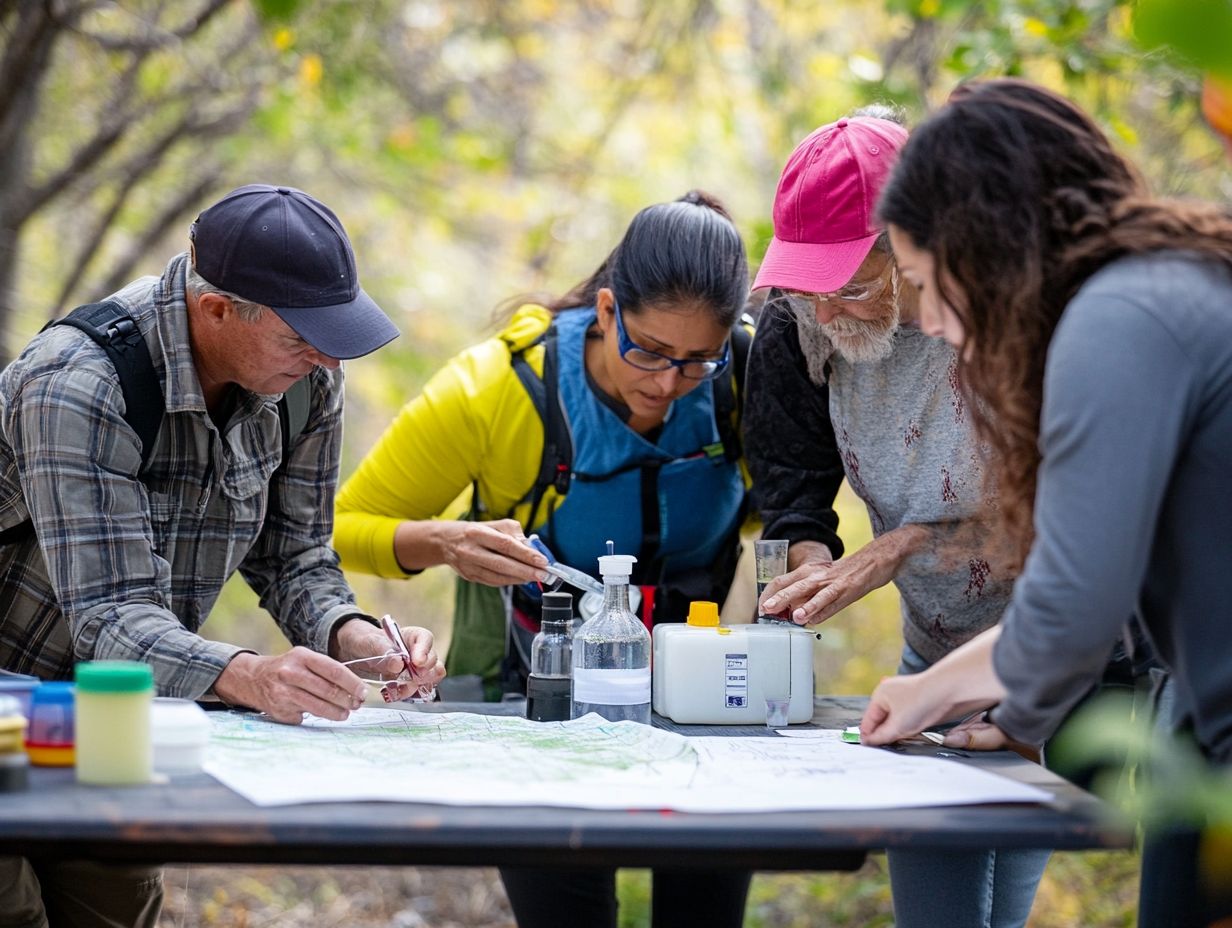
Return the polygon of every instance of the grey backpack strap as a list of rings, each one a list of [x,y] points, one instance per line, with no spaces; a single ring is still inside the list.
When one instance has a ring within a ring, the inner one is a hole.
[[[291,385],[279,400],[277,406],[281,436],[282,460],[272,476],[276,478],[285,471],[294,442],[305,429],[310,411],[311,398],[310,375],[307,375]]]
[[[310,410],[311,400],[309,378],[306,376],[293,384],[283,395],[278,404],[284,461],[293,443],[303,431],[306,426]]]

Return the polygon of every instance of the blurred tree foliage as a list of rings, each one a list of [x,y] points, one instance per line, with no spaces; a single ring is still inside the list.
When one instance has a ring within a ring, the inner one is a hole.
[[[633,209],[701,182],[732,200],[758,254],[768,237],[767,205],[778,169],[795,139],[842,110],[876,98],[900,102],[915,116],[939,102],[956,80],[978,74],[1026,74],[1059,86],[1096,111],[1164,189],[1211,195],[1219,151],[1192,128],[1196,80],[1132,46],[1126,0],[995,0],[978,4],[948,0],[792,4],[786,0],[509,0],[318,0],[124,0],[9,1],[0,5],[0,330],[6,347],[24,342],[36,319],[106,291],[157,255],[166,235],[227,186],[257,177],[290,176],[322,194],[340,191],[343,217],[385,227],[381,260],[365,255],[393,296],[433,309],[473,277],[444,272],[435,255],[419,262],[426,249],[497,258],[500,285],[479,294],[486,305],[522,284],[559,286],[597,260]],[[589,259],[561,256],[573,241],[590,247]],[[42,244],[19,250],[27,234]],[[32,315],[11,322],[14,308]]]
[[[186,227],[199,209],[235,185],[260,180],[304,187],[337,209],[353,237],[366,287],[397,320],[405,336],[383,351],[349,366],[348,429],[343,468],[347,474],[395,411],[449,354],[488,331],[494,308],[517,293],[560,291],[594,270],[638,208],[700,186],[720,195],[734,212],[756,261],[770,236],[769,208],[780,168],[796,141],[816,126],[871,101],[898,103],[915,120],[939,104],[957,80],[980,75],[1023,74],[1063,90],[1092,110],[1161,191],[1232,200],[1232,181],[1218,145],[1198,124],[1195,77],[1134,46],[1128,0],[899,0],[810,3],[773,0],[0,0],[0,356],[23,345],[50,314],[105,294],[134,275],[159,272],[168,256],[186,247]],[[820,679],[827,690],[865,691],[895,664],[896,599],[889,589],[827,626]],[[440,569],[405,585],[359,579],[363,600],[447,632],[449,576]],[[216,611],[213,634],[275,648],[246,591],[231,588]],[[842,513],[849,547],[868,529],[860,506],[848,501]]]
[[[164,234],[216,186],[223,166],[209,154],[213,138],[239,129],[257,105],[257,88],[245,74],[258,64],[263,35],[251,15],[236,16],[228,0],[138,4],[135,9],[98,0],[48,0],[0,4],[0,295],[0,334],[7,333],[11,314],[22,286],[19,245],[36,219],[57,205],[71,220],[72,234],[55,237],[60,260],[44,288],[40,312],[55,316],[79,290],[103,245],[121,229],[128,233],[89,283],[92,292],[107,293],[121,285]]]
[[[52,314],[107,293],[134,275],[158,273],[169,256],[185,248],[187,226],[198,210],[234,186],[253,181],[288,183],[310,191],[337,209],[354,241],[365,285],[398,322],[405,336],[376,355],[350,364],[344,475],[400,406],[447,356],[488,331],[494,308],[517,293],[564,290],[602,261],[637,208],[701,186],[724,198],[758,259],[770,237],[770,205],[780,168],[796,142],[814,127],[870,101],[899,103],[914,121],[941,103],[956,81],[982,75],[1023,74],[1063,91],[1090,109],[1160,191],[1232,202],[1232,177],[1218,143],[1199,124],[1196,75],[1135,44],[1130,0],[827,0],[97,0],[0,0],[0,360],[17,351]],[[819,690],[865,693],[898,663],[897,596],[887,587],[825,625],[817,653]],[[1132,904],[1132,865],[1115,859],[1122,871],[1071,864],[1090,887],[1066,876],[1059,891],[1045,880],[1034,924],[1125,924]],[[448,634],[450,575],[443,567],[402,585],[354,577],[361,602]],[[284,646],[245,586],[231,583],[206,627],[209,634],[268,651]],[[847,493],[840,499],[841,530],[850,549],[866,541],[869,529],[860,503]],[[819,901],[837,885],[824,881],[800,887]],[[865,887],[885,912],[885,882]],[[1174,2],[1200,5],[1211,0],[1149,0],[1155,10]]]

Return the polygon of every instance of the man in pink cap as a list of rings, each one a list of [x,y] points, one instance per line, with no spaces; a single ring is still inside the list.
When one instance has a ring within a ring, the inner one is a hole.
[[[917,673],[997,621],[1008,604],[1013,578],[995,563],[979,525],[984,483],[970,413],[960,392],[954,351],[944,340],[927,337],[916,327],[916,291],[901,284],[887,235],[876,219],[876,200],[908,135],[886,107],[876,107],[817,129],[794,150],[780,178],[773,210],[774,234],[753,288],[773,288],[751,348],[744,415],[745,445],[766,537],[789,539],[789,573],[768,585],[758,611],[811,625],[824,621],[876,588],[893,581],[900,594],[904,639],[900,673]],[[901,928],[929,925],[1023,926],[1049,853],[1045,850],[927,850],[888,853],[896,923]],[[833,501],[844,477],[867,505],[875,540],[844,558]]]

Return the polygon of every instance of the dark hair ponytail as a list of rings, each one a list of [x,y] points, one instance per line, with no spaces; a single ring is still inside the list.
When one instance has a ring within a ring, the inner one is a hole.
[[[624,313],[635,315],[648,306],[673,303],[705,305],[724,328],[734,325],[746,302],[749,283],[744,245],[726,209],[716,198],[695,189],[676,201],[646,207],[635,216],[620,242],[591,276],[548,305],[553,312],[594,305],[599,288],[611,287]]]

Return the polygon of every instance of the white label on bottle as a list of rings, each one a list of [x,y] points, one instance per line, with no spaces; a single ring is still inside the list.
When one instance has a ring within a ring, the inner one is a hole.
[[[727,653],[725,657],[725,707],[731,709],[740,709],[748,706],[748,653]]]
[[[640,669],[573,669],[573,702],[601,705],[637,705],[649,703],[651,698],[651,672],[648,667]]]

